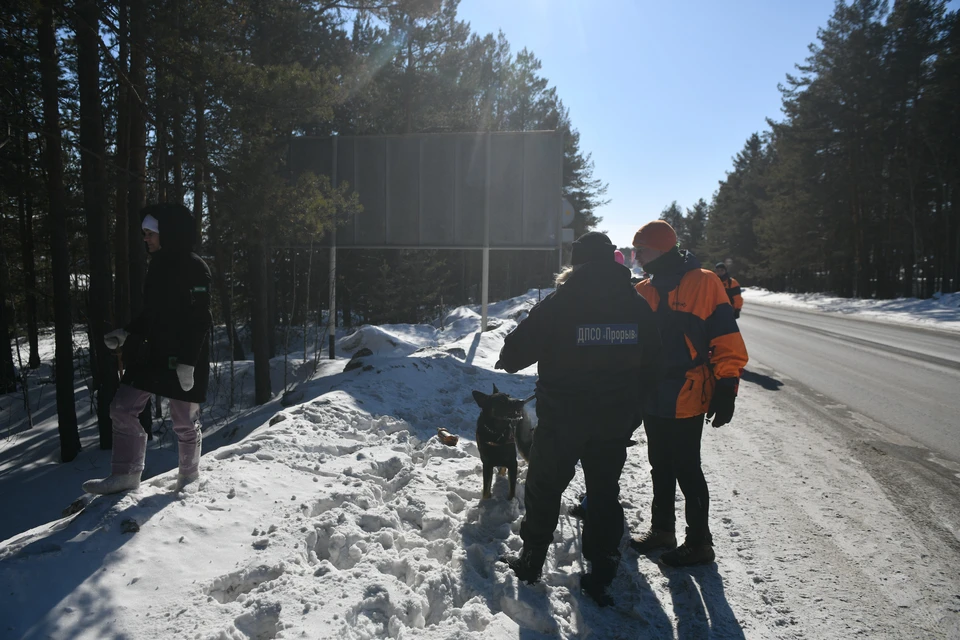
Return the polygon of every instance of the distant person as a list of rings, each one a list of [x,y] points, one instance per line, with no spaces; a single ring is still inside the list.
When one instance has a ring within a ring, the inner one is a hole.
[[[164,203],[146,207],[142,212],[142,231],[150,258],[144,289],[144,310],[126,327],[106,334],[103,341],[111,349],[123,348],[127,367],[110,409],[113,426],[113,444],[110,476],[104,479],[90,480],[83,484],[84,491],[95,494],[110,494],[138,488],[144,466],[147,438],[138,417],[153,393],[168,398],[173,428],[178,440],[178,490],[198,479],[201,442],[198,405],[206,400],[209,365],[208,331],[212,322],[209,306],[211,275],[207,265],[193,250],[195,239],[194,217],[190,210],[180,204]]]
[[[630,438],[638,423],[638,394],[642,386],[654,383],[661,367],[660,341],[652,311],[630,284],[630,270],[614,261],[615,248],[606,235],[590,231],[573,244],[571,265],[557,276],[557,289],[538,304],[505,340],[496,367],[512,373],[539,362],[536,390],[538,423],[525,484],[525,514],[519,531],[524,543],[519,557],[505,558],[518,579],[534,584],[539,578],[559,518],[562,494],[574,476],[577,462],[581,462],[590,499],[582,534],[583,555],[591,564],[591,571],[581,577],[581,588],[602,606],[611,602],[606,590],[616,575],[620,559],[619,544],[623,534],[624,512],[619,500],[619,482]]]
[[[741,288],[737,280],[728,273],[726,266],[722,261],[715,264],[715,271],[721,281],[724,285],[730,303],[734,310],[734,318],[738,319],[743,305],[743,301],[741,293]]]
[[[651,529],[632,541],[631,546],[640,553],[671,548],[659,558],[667,566],[683,566],[712,562],[715,557],[708,519],[709,492],[701,467],[700,447],[704,417],[713,418],[713,427],[719,427],[730,422],[733,416],[740,371],[747,362],[748,356],[724,289],[711,272],[700,268],[700,262],[692,253],[678,249],[675,230],[666,221],[656,220],[641,227],[634,238],[637,259],[650,277],[636,285],[637,291],[648,301],[658,321],[665,359],[663,379],[644,397],[643,418],[653,485]],[[684,544],[676,548],[675,517],[675,493],[678,482],[685,499],[686,533]]]

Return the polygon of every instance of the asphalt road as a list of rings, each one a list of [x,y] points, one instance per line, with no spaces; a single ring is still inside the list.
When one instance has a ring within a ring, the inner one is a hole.
[[[747,303],[739,323],[752,362],[764,365],[783,378],[784,384],[800,383],[829,399],[907,436],[932,452],[955,463],[960,463],[960,334],[851,318],[840,315]]]

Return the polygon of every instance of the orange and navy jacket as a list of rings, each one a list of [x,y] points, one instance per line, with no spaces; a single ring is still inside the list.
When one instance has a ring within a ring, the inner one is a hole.
[[[644,414],[677,419],[696,416],[707,412],[715,387],[719,384],[731,386],[736,394],[741,369],[747,364],[748,355],[723,286],[713,272],[700,268],[700,261],[689,252],[681,251],[679,255],[664,255],[675,263],[666,273],[659,272],[635,285],[636,289],[647,301],[658,319],[663,349],[664,373],[655,390],[648,391],[644,399]]]
[[[736,310],[741,310],[743,306],[743,301],[741,293],[741,287],[736,279],[727,274],[720,278],[726,291],[731,306]]]

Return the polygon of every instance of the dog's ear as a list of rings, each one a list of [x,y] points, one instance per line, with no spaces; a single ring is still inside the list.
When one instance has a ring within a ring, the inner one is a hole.
[[[493,384],[493,394],[495,394],[500,393],[495,384]]]
[[[473,390],[472,393],[475,401],[482,409],[486,408],[489,398],[489,396],[477,390]]]

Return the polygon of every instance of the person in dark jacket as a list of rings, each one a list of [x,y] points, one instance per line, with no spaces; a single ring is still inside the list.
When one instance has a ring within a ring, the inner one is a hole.
[[[660,562],[669,566],[683,566],[712,562],[715,557],[708,520],[709,496],[707,484],[701,468],[700,448],[704,418],[713,418],[713,427],[720,427],[732,420],[740,373],[747,362],[748,355],[723,286],[713,273],[700,267],[700,262],[693,254],[678,248],[675,230],[664,220],[655,220],[640,228],[633,239],[637,258],[649,277],[636,285],[637,291],[647,300],[657,319],[663,344],[665,366],[663,378],[645,397],[643,414],[653,486],[651,528],[630,543],[639,554],[668,548],[660,557]],[[684,543],[678,548],[675,530],[675,494],[678,483],[685,499],[686,534]]]
[[[590,501],[583,529],[583,555],[591,564],[591,571],[581,577],[581,588],[602,605],[610,602],[606,590],[614,578],[620,561],[619,544],[623,533],[624,515],[619,499],[619,481],[630,436],[639,424],[638,397],[641,386],[655,383],[661,366],[660,342],[655,319],[649,307],[630,284],[630,270],[614,261],[615,248],[605,234],[590,232],[573,244],[572,266],[559,275],[557,290],[544,298],[506,338],[496,366],[512,373],[539,362],[539,377],[536,388],[538,422],[525,485],[525,514],[519,531],[524,544],[519,557],[505,558],[518,578],[531,584],[538,580],[558,522],[562,494],[574,476],[577,462],[581,462]]]
[[[725,264],[722,262],[715,263],[715,272],[723,284],[730,303],[734,311],[734,318],[738,320],[743,306],[742,291],[739,282],[729,274]]]
[[[164,203],[146,207],[142,212],[142,228],[150,259],[144,287],[144,309],[127,327],[110,332],[103,339],[110,349],[123,348],[127,367],[110,409],[113,423],[113,445],[110,477],[84,482],[83,489],[89,493],[109,494],[138,488],[144,465],[147,437],[137,417],[153,394],[168,398],[173,427],[178,439],[179,460],[178,489],[198,479],[201,442],[198,405],[206,400],[209,366],[208,332],[212,322],[209,304],[211,276],[208,266],[193,250],[195,239],[194,217],[188,208],[178,204]]]

